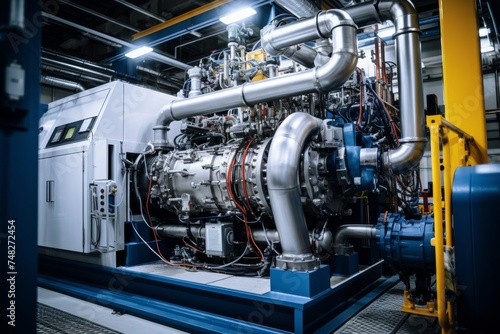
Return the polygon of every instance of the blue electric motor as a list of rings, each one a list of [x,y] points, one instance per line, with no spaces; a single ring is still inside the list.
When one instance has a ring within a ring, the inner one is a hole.
[[[435,272],[435,251],[429,240],[434,237],[433,225],[434,221],[432,216],[423,216],[421,220],[406,220],[403,216],[393,213],[389,213],[380,215],[376,228],[376,239],[379,246],[380,253],[389,266],[399,270],[417,274],[430,274]]]

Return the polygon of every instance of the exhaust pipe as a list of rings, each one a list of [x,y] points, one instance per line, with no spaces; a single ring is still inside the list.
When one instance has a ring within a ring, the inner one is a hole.
[[[384,22],[388,20],[392,21],[395,27],[393,38],[396,42],[397,67],[399,79],[398,83],[400,99],[401,129],[402,137],[399,141],[401,145],[397,148],[383,153],[381,157],[381,163],[383,168],[397,174],[410,170],[417,167],[423,155],[426,141],[424,130],[425,126],[423,88],[421,68],[420,37],[421,32],[419,26],[418,15],[412,3],[408,0],[390,0],[366,2],[342,9],[349,14],[357,25],[362,27]],[[376,165],[378,161],[374,160],[366,163]]]

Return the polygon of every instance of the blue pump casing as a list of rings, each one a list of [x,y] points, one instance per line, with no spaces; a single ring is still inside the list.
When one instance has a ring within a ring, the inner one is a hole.
[[[389,213],[386,217],[384,213],[379,217],[376,229],[376,239],[382,256],[390,266],[400,270],[405,270],[414,273],[419,273],[426,274],[435,272],[435,251],[433,246],[431,246],[431,240],[434,236],[433,217],[429,216],[425,216],[420,220],[406,220],[403,216],[393,213]]]

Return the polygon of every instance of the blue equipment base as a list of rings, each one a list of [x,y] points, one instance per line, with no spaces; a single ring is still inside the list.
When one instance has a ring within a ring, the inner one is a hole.
[[[239,333],[243,332],[262,333],[330,333],[342,325],[351,307],[360,307],[360,301],[368,302],[388,289],[397,282],[397,278],[381,277],[382,269],[382,261],[370,266],[359,273],[336,284],[311,297],[300,296],[274,291],[263,293],[254,293],[226,288],[124,269],[98,266],[41,255],[39,255],[39,285],[43,287],[109,307],[162,324],[192,333]],[[316,273],[311,273],[309,279],[325,275],[325,269],[321,269]],[[293,280],[301,279],[300,276],[292,275]],[[283,277],[281,272],[277,271],[272,275],[277,273]]]
[[[354,253],[349,255],[337,255],[333,256],[331,264],[331,268],[332,274],[343,276],[351,276],[359,271],[359,253]]]
[[[271,286],[271,291],[306,297],[312,297],[330,288],[330,268],[326,265],[321,265],[319,269],[306,272],[301,272],[285,270],[278,268],[271,268],[270,272]]]

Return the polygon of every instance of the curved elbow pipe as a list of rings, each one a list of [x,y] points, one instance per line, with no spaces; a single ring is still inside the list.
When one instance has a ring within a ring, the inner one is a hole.
[[[343,245],[347,244],[348,240],[353,238],[360,239],[371,239],[376,237],[376,229],[374,226],[357,224],[347,224],[339,227],[333,232],[334,245]]]
[[[313,256],[307,227],[300,197],[300,187],[298,175],[300,160],[305,143],[313,136],[318,133],[321,125],[321,120],[305,113],[297,112],[287,117],[277,130],[270,147],[267,168],[267,176],[269,196],[275,222],[280,238],[282,249],[282,255],[277,258],[277,267],[284,269],[303,271],[319,268],[319,260]]]
[[[278,50],[321,37],[332,37],[332,56],[326,64],[313,69],[250,83],[186,99],[175,100],[162,108],[157,118],[154,129],[154,144],[156,148],[168,148],[168,142],[166,132],[170,123],[175,120],[180,120],[184,118],[212,113],[243,106],[252,106],[257,103],[315,92],[327,92],[342,85],[350,76],[354,70],[357,63],[357,28],[348,15],[339,10],[331,10],[324,12],[320,12],[317,16],[270,29],[262,39],[262,44],[266,51],[276,48]]]
[[[401,145],[397,148],[384,153],[381,160],[383,168],[391,170],[395,173],[399,173],[407,171],[418,166],[424,151],[426,141],[425,134],[425,123],[422,75],[421,70],[420,33],[418,15],[412,3],[408,0],[387,0],[367,2],[344,8],[358,26],[365,26],[383,22],[387,20],[392,21],[395,27],[393,38],[396,42],[396,50],[398,73],[398,84],[400,100],[401,126],[402,137],[400,141]]]

